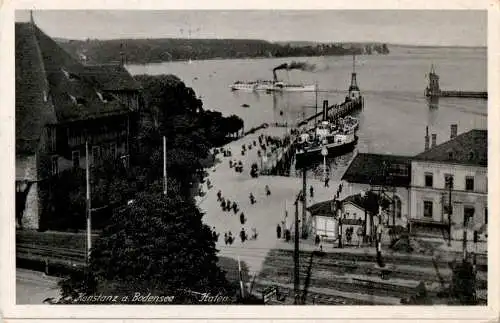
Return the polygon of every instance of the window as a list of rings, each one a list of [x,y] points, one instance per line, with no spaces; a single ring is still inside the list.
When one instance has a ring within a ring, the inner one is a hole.
[[[87,101],[86,99],[81,97],[77,97],[76,99],[76,103],[79,105],[84,105],[88,102]]]
[[[401,218],[402,214],[402,203],[399,197],[396,196],[394,199],[395,214],[397,218]]]
[[[445,184],[445,189],[453,189],[454,185],[454,182],[453,175],[449,174],[445,174],[444,176]]]
[[[433,187],[433,174],[428,172],[426,172],[425,175],[425,187]]]
[[[110,143],[110,149],[109,147],[110,152],[110,156],[112,159],[116,159],[116,154],[117,150],[116,143],[112,143],[111,145]]]
[[[93,146],[92,149],[92,163],[93,165],[97,165],[100,159],[100,150],[99,146]]]
[[[474,189],[474,177],[472,176],[466,176],[465,183],[466,192],[467,191],[473,191]]]
[[[124,155],[120,157],[120,158],[122,162],[124,167],[127,168],[128,168],[129,164],[129,157],[128,155]]]
[[[433,216],[433,202],[431,201],[424,201],[424,212],[423,216],[427,218],[432,218]]]
[[[468,222],[473,220],[474,215],[475,211],[474,207],[468,206],[464,206],[464,219],[465,223],[469,223]]]
[[[76,168],[80,167],[80,152],[78,151],[73,151],[72,154],[72,159],[73,167]]]
[[[58,156],[52,156],[51,163],[51,171],[52,175],[57,175],[58,173]]]
[[[49,147],[49,151],[53,152],[54,151],[56,150],[56,129],[54,128],[49,127],[47,130],[48,143]]]

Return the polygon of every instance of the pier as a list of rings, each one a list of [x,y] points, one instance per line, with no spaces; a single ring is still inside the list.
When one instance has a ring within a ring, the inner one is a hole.
[[[297,127],[305,126],[311,121],[318,118],[329,119],[337,119],[345,116],[355,111],[363,108],[364,104],[364,98],[359,97],[339,104],[335,104],[328,107],[328,101],[323,101],[323,110],[320,112],[308,117],[301,121],[297,123]]]
[[[465,98],[469,98],[488,99],[488,93],[480,91],[473,91],[451,90],[441,90],[439,84],[439,77],[436,73],[433,64],[431,70],[429,74],[429,83],[425,91],[425,96],[433,98],[434,97],[450,97]]]

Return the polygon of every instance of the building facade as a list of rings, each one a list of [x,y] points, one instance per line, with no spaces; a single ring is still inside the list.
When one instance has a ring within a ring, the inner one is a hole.
[[[463,228],[464,223],[472,230],[478,230],[487,224],[488,205],[487,190],[487,130],[473,130],[452,138],[448,141],[432,148],[412,158],[411,189],[411,219],[416,222],[431,222],[448,225],[450,219],[453,228]]]
[[[462,239],[464,223],[469,230],[484,231],[488,223],[487,134],[487,130],[472,130],[457,136],[457,127],[452,125],[450,140],[436,146],[434,136],[432,146],[417,156],[402,156],[367,154],[358,154],[351,163],[342,178],[346,183],[345,188],[350,196],[345,199],[346,211],[350,211],[353,197],[361,192],[371,191],[377,194],[381,192],[393,203],[393,207],[382,216],[388,219],[387,223],[405,226],[408,222],[412,225],[434,226],[448,232],[451,219],[451,234],[454,239]],[[363,201],[358,201],[356,209],[363,208]],[[392,221],[391,216],[397,220]]]
[[[88,142],[90,163],[97,166],[104,158],[119,158],[128,164],[129,141],[135,134],[136,125],[140,107],[141,89],[123,66],[87,68],[77,60],[60,48],[57,43],[37,27],[33,20],[28,23],[15,23],[16,99],[16,226],[28,229],[38,229],[44,208],[45,184],[47,180],[70,168],[85,168],[86,156],[85,146]]]

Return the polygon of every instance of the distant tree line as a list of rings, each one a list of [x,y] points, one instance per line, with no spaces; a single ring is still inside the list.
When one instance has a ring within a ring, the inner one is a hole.
[[[297,45],[273,43],[261,40],[233,39],[130,39],[102,40],[88,39],[84,41],[77,40],[59,41],[60,46],[80,59],[86,59],[88,63],[119,63],[122,59],[131,64],[144,64],[170,61],[189,60],[247,58],[327,56],[358,54],[388,54],[389,50],[386,44],[313,44]]]

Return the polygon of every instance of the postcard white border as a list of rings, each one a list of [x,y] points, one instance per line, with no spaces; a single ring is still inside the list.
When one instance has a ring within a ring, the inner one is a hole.
[[[2,74],[0,90],[1,105],[0,112],[0,176],[1,180],[0,205],[2,212],[0,228],[1,249],[0,258],[0,275],[2,283],[0,291],[2,317],[9,320],[18,319],[68,318],[95,319],[184,319],[207,319],[287,320],[301,319],[306,321],[332,319],[346,321],[393,319],[402,321],[419,319],[426,320],[463,320],[488,321],[499,317],[499,282],[498,278],[499,244],[498,231],[500,227],[499,208],[500,164],[499,160],[500,142],[499,127],[500,123],[499,102],[500,85],[499,81],[500,45],[500,2],[483,0],[427,1],[389,0],[367,1],[341,0],[333,1],[272,1],[272,8],[269,1],[257,0],[235,1],[185,1],[174,4],[151,0],[145,1],[104,1],[92,0],[70,3],[61,0],[41,1],[7,0],[1,5],[0,18],[0,70]],[[488,170],[489,186],[489,208],[491,216],[488,247],[489,259],[488,286],[488,307],[460,307],[354,306],[182,306],[79,306],[15,305],[15,223],[13,214],[15,197],[13,188],[15,164],[14,157],[14,103],[15,99],[14,88],[14,9],[396,9],[400,10],[415,9],[456,9],[460,10],[483,9],[488,11],[488,92],[489,166]]]

